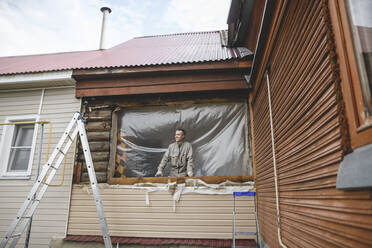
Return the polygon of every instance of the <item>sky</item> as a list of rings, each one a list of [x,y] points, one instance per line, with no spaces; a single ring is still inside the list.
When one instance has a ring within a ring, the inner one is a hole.
[[[112,10],[108,17],[106,35],[106,48],[111,47],[135,37],[186,32],[218,30],[227,29],[226,21],[231,0],[109,0],[105,1],[99,0],[0,0],[0,57],[73,51],[96,50],[99,46],[102,17],[101,7],[108,5]]]

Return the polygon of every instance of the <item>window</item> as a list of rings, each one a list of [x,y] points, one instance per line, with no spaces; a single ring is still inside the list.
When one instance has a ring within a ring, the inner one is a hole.
[[[118,115],[118,140],[116,168],[123,166],[123,176],[128,177],[154,177],[161,159],[169,144],[175,142],[174,133],[177,127],[181,127],[186,130],[186,141],[190,142],[193,148],[194,170],[194,176],[248,176],[251,170],[248,157],[247,128],[247,103],[243,102],[190,104],[170,106],[150,106],[138,108],[123,108]],[[169,176],[171,164],[164,168],[164,177]]]
[[[337,56],[337,60],[340,69],[341,87],[344,103],[345,101],[345,115],[348,124],[351,144],[351,148],[355,149],[366,145],[372,143],[372,67],[372,1],[368,0],[336,0],[328,2]]]
[[[372,91],[372,1],[368,0],[347,0],[347,7],[351,31],[353,38],[355,54],[357,60],[361,86],[362,92],[367,118],[372,115],[372,97],[371,99]]]
[[[372,1],[368,0],[337,0],[333,1],[329,1],[330,14],[333,27],[337,54],[340,68],[341,86],[343,97],[345,104],[345,112],[348,122],[351,144],[353,151],[345,156],[340,164],[337,176],[336,188],[341,189],[354,189],[369,188],[372,186],[370,178],[365,175],[370,175],[372,171],[371,163],[372,139],[372,99],[371,101],[372,90]]]
[[[3,130],[1,145],[1,177],[25,177],[30,175],[31,173],[32,162],[36,138],[37,133],[35,128],[35,124],[16,124],[12,125],[6,125]],[[17,122],[30,122],[38,120],[37,116],[31,115],[33,116],[24,116],[8,117],[5,122],[13,123]]]

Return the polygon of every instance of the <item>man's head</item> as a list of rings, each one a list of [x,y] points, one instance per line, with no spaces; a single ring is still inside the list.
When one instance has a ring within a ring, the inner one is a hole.
[[[185,135],[186,133],[184,129],[178,128],[177,130],[176,128],[175,137],[176,142],[180,143],[184,141]]]

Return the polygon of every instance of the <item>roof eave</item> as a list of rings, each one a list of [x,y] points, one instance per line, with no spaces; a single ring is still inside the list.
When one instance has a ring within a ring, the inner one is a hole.
[[[0,75],[0,90],[5,89],[18,89],[22,88],[24,89],[29,88],[42,87],[71,86],[75,85],[76,80],[72,78],[72,70],[65,70],[61,71],[55,71],[32,73],[20,73],[8,75]]]
[[[91,78],[119,76],[125,76],[129,75],[133,76],[146,74],[149,73],[165,73],[170,72],[193,71],[220,70],[239,69],[249,69],[251,68],[253,56],[249,55],[243,60],[231,60],[217,61],[194,63],[173,64],[169,65],[157,65],[147,66],[129,67],[107,68],[84,69],[80,69],[74,70],[72,76],[76,80],[84,78]]]

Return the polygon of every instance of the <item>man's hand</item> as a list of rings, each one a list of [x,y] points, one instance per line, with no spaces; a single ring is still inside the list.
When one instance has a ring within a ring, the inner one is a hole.
[[[187,173],[189,177],[193,177],[193,172],[190,171]]]
[[[159,177],[163,176],[162,170],[161,172],[159,169],[155,175],[155,177]]]

